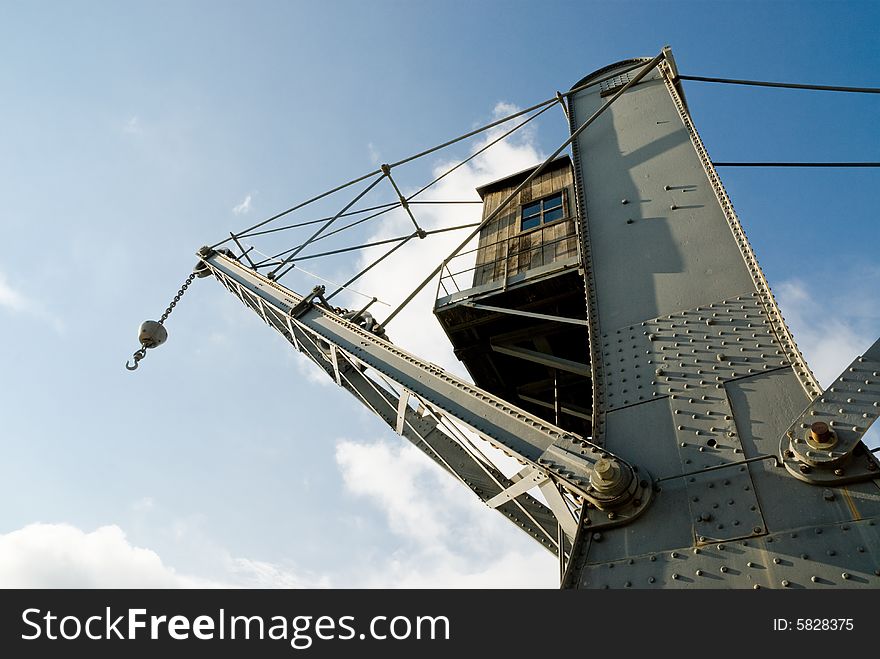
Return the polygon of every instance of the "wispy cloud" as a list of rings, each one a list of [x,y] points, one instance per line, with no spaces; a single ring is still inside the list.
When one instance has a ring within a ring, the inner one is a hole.
[[[148,512],[154,509],[155,505],[155,502],[153,498],[148,496],[146,496],[134,501],[131,505],[131,509],[135,512],[139,512],[141,513]]]
[[[59,318],[47,310],[43,304],[11,284],[4,273],[0,270],[0,308],[14,314],[28,315],[47,322],[58,333],[62,333],[64,329],[64,324]]]
[[[133,115],[127,120],[123,126],[123,132],[130,134],[140,134],[142,130],[139,118],[137,115]]]
[[[828,386],[852,360],[870,346],[880,333],[880,269],[850,269],[842,268],[833,282],[818,280],[790,279],[774,287],[780,306],[797,342],[817,377],[824,386]]]
[[[369,142],[367,145],[370,161],[375,165],[379,165],[382,161],[382,157],[381,153],[377,147],[372,143],[374,142]]]
[[[29,304],[25,297],[11,286],[3,273],[0,271],[0,307],[3,307],[14,312],[18,312],[27,311]]]
[[[247,194],[243,201],[237,205],[233,207],[232,212],[236,215],[242,215],[246,214],[250,212],[252,207],[252,194]]]

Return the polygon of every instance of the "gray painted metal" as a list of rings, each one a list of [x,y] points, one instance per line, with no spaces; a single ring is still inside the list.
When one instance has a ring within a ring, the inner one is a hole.
[[[546,320],[563,323],[579,325],[588,325],[585,320],[538,313],[528,312],[524,311],[474,303],[463,303],[463,305],[472,308],[525,317]]]
[[[873,479],[877,477],[877,468],[873,459],[862,451],[856,454],[862,446],[860,440],[876,419],[880,408],[880,360],[862,356],[853,361],[840,377],[795,420],[782,438],[780,449],[786,467],[795,477],[810,483],[832,485]],[[829,429],[829,442],[817,442],[811,435],[810,426],[817,421],[826,423]],[[879,340],[865,355],[872,355],[880,344]]]
[[[765,533],[765,525],[747,465],[740,465],[699,473],[685,477],[693,527],[693,538],[697,544],[755,536]],[[689,473],[707,468],[742,462],[744,452],[733,421],[733,413],[724,389],[713,386],[692,390],[687,396],[673,395],[669,399],[682,464],[681,473]]]
[[[512,481],[493,466],[467,450],[451,431],[441,412],[421,406],[418,410],[407,405],[401,434],[445,470],[462,482],[482,500],[487,501],[511,485]],[[210,268],[211,273],[246,306],[254,311],[334,380],[336,376],[329,345],[297,323],[288,314],[255,294],[227,273],[216,268]],[[362,364],[356,363],[343,353],[335,351],[341,386],[357,398],[392,428],[397,429],[400,394],[378,384],[366,376]],[[515,501],[499,506],[498,511],[550,551],[558,554],[557,522],[550,510],[528,494],[521,494]]]
[[[676,80],[675,64],[667,48],[663,60],[630,60],[596,71],[567,95],[578,209],[579,265],[584,274],[593,388],[592,438],[574,436],[442,371],[221,254],[201,255],[206,266],[225,286],[346,389],[450,473],[560,557],[567,587],[880,587],[880,484],[877,461],[858,440],[876,416],[880,395],[880,341],[823,393],[795,344],[719,178],[694,127]],[[462,427],[518,458],[527,470],[508,480],[470,445]],[[611,458],[625,468],[625,492],[613,506],[595,492],[598,459]],[[836,446],[806,449],[805,425],[815,416],[835,422]],[[520,490],[536,484],[553,489],[552,511]],[[476,301],[475,290],[449,296]],[[648,75],[634,69],[647,62],[654,67]],[[573,525],[569,516],[580,506],[580,519]],[[613,98],[603,115],[595,112]],[[602,84],[580,86],[602,77]],[[655,484],[647,472],[662,476]]]
[[[521,460],[547,471],[579,496],[602,503],[602,498],[588,487],[594,464],[606,451],[450,374],[433,364],[425,362],[341,317],[332,311],[312,304],[307,310],[291,320],[350,357],[373,368],[432,406],[458,420],[496,446],[511,452]],[[303,297],[260,274],[249,269],[223,254],[216,253],[203,260],[216,273],[221,273],[234,282],[236,288],[256,296],[258,311],[268,323],[265,308],[270,305],[286,316],[296,309],[302,309]],[[631,470],[625,460],[617,460]]]
[[[493,351],[503,354],[550,367],[559,370],[574,373],[586,377],[590,377],[590,369],[588,365],[534,350],[509,345],[497,344],[493,342],[490,345]]]
[[[702,547],[683,546],[670,550],[645,553],[606,563],[587,566],[581,576],[581,586],[588,588],[761,588],[877,588],[880,584],[879,570],[874,553],[880,542],[880,527],[874,519],[853,522],[800,527],[760,538],[712,544]]]
[[[589,320],[594,391],[593,441],[659,475],[658,492],[650,508],[633,523],[597,533],[586,524],[579,530],[562,585],[572,587],[747,587],[880,586],[876,523],[880,518],[880,490],[876,479],[848,485],[840,477],[819,487],[798,481],[775,458],[786,431],[793,422],[801,432],[801,414],[814,398],[827,397],[824,411],[838,419],[845,447],[855,446],[870,421],[855,415],[876,414],[875,362],[857,362],[866,371],[845,375],[833,392],[822,393],[792,338],[726,194],[694,127],[675,79],[675,66],[668,51],[666,61],[621,96],[573,145],[580,242]],[[625,78],[569,95],[572,134]],[[862,445],[858,459],[864,473],[877,465]],[[579,83],[631,66],[632,60],[608,67]],[[681,478],[663,478],[707,468],[713,470]],[[819,525],[820,542],[806,532],[811,525]],[[815,550],[833,531],[836,542]]]
[[[605,516],[604,526],[622,524],[634,519],[646,509],[652,497],[651,478],[648,472],[617,458],[612,454],[455,377],[436,366],[418,359],[328,309],[310,302],[316,295],[303,297],[221,253],[202,255],[203,263],[232,292],[273,327],[295,339],[302,349],[304,342],[297,337],[296,327],[304,333],[331,364],[327,369],[340,385],[343,381],[342,363],[348,362],[359,369],[371,368],[400,389],[388,403],[389,425],[397,430],[401,411],[409,414],[399,397],[409,395],[438,419],[445,418],[463,426],[525,464],[533,466],[538,472],[564,489],[578,507],[587,499]],[[619,486],[612,491],[599,490],[593,477],[595,463],[603,459],[614,461],[621,471]],[[508,487],[491,474],[498,487],[482,499],[486,501]],[[371,403],[358,391],[359,396],[368,407],[381,414],[382,407]],[[536,526],[553,541],[543,524],[532,519]],[[457,476],[457,471],[441,459],[446,469]],[[570,528],[566,518],[561,524],[563,529]],[[512,503],[525,512],[516,498]]]

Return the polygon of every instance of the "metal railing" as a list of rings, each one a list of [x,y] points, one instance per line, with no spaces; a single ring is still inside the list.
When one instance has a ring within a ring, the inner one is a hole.
[[[497,281],[505,288],[509,277],[533,268],[540,267],[575,254],[577,250],[577,243],[574,216],[569,216],[557,221],[529,231],[488,243],[460,252],[450,259],[444,261],[439,278],[436,297],[447,296],[457,292]],[[563,225],[569,226],[563,236],[547,239],[546,233],[555,233]],[[488,254],[491,249],[501,253],[491,259],[479,260],[478,256]]]

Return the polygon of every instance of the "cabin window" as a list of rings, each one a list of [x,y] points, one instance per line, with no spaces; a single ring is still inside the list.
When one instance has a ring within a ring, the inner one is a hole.
[[[564,216],[563,205],[563,195],[561,191],[535,201],[523,205],[521,209],[521,231],[525,231],[560,219]]]

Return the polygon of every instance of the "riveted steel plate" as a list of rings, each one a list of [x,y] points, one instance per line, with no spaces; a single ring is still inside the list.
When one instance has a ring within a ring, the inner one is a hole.
[[[880,565],[874,550],[880,543],[880,521],[871,519],[861,521],[802,528],[759,538],[711,544],[707,546],[652,553],[617,561],[586,566],[582,572],[579,588],[741,588],[880,588]]]
[[[747,465],[735,465],[725,468],[684,476],[692,518],[695,542],[699,544],[748,537],[764,534],[766,527]],[[713,387],[693,388],[688,395],[674,394],[669,398],[683,474],[740,462],[745,458],[733,418],[733,413],[725,390]]]
[[[880,360],[858,357],[827,390],[814,400],[791,426],[782,438],[781,447],[787,465],[794,474],[812,482],[819,474],[811,467],[817,467],[821,470],[837,470],[828,474],[831,480],[850,480],[855,477],[870,478],[877,476],[876,462],[869,455],[852,457],[853,452],[861,438],[880,413]],[[826,442],[818,442],[811,436],[810,427],[817,422],[824,422],[829,430]]]
[[[673,394],[687,395],[694,389],[712,385],[720,387],[725,381],[788,365],[788,361],[766,316],[765,309],[759,294],[743,295],[682,312],[649,320],[603,334],[601,338],[605,370],[605,398],[609,409],[617,409],[658,396]]]
[[[604,97],[609,96],[629,82],[635,77],[637,71],[629,71],[610,78],[601,82],[599,86],[600,92],[600,96]]]

